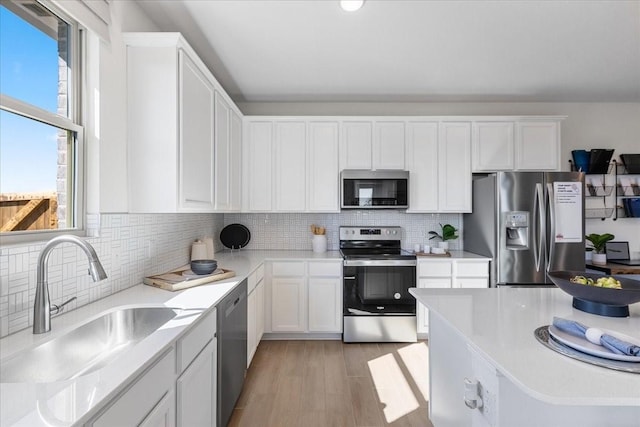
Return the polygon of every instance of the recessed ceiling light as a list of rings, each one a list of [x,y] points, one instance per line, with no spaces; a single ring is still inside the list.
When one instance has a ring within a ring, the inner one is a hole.
[[[340,5],[343,10],[350,12],[356,11],[360,9],[363,5],[365,0],[340,0]]]

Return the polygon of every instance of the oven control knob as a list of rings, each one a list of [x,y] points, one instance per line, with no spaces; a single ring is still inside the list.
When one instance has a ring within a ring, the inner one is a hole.
[[[393,233],[395,236],[397,234],[397,230],[394,230]]]
[[[399,293],[395,293],[394,296],[395,299],[397,300],[401,298],[401,294]]]
[[[390,234],[390,230],[385,230],[385,232],[388,236]]]

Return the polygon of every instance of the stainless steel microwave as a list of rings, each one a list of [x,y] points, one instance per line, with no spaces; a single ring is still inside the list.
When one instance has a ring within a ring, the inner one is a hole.
[[[340,183],[341,209],[407,209],[409,205],[409,172],[401,170],[342,170]]]

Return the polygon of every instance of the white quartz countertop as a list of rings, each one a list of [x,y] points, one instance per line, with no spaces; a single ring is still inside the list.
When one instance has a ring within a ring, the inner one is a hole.
[[[85,423],[106,403],[122,391],[127,382],[139,375],[159,356],[187,331],[201,315],[178,316],[138,344],[123,357],[95,372],[74,379],[52,383],[0,383],[0,426],[31,426],[50,425],[62,426]],[[65,314],[52,318],[52,331],[46,334],[34,335],[30,328],[0,339],[0,359],[9,358],[25,350],[39,345],[64,334],[77,326],[98,317],[101,313],[125,306],[165,306],[205,312],[209,311],[243,280],[265,261],[278,260],[341,260],[340,252],[334,251],[316,253],[309,251],[240,251],[216,253],[219,267],[235,271],[236,277],[175,292],[171,292],[140,284]]]
[[[617,331],[640,339],[640,304],[630,305],[630,318],[613,318],[594,315],[573,309],[571,296],[556,288],[429,289],[414,289],[409,291],[430,310],[430,316],[439,316],[447,322],[500,372],[529,395],[544,402],[567,405],[599,405],[640,406],[640,374],[621,372],[592,365],[566,357],[547,348],[535,339],[534,330],[541,326],[551,324],[554,316],[575,320],[589,326]]]
[[[426,255],[418,255],[417,257],[418,261],[429,260],[490,260],[491,258],[469,252],[456,250],[449,251],[451,256],[449,257]]]

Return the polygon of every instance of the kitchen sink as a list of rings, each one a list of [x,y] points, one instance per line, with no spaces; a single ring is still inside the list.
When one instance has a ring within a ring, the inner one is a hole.
[[[180,313],[181,309],[166,307],[136,307],[118,309],[107,313],[64,334],[38,346],[20,353],[2,362],[0,370],[0,383],[37,383],[61,381],[76,378],[99,370],[130,349],[157,330]]]

